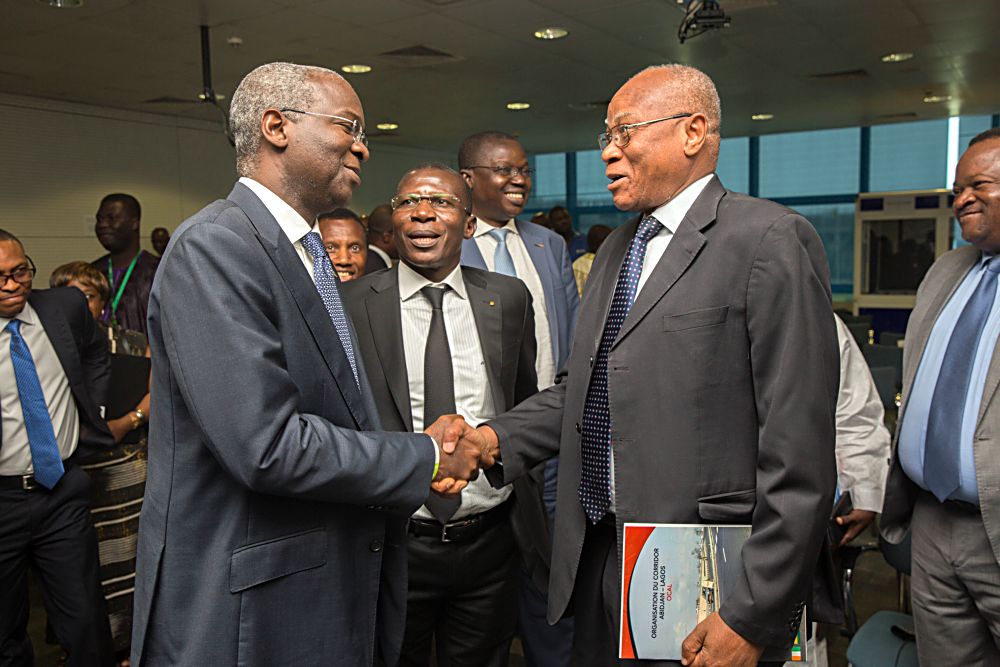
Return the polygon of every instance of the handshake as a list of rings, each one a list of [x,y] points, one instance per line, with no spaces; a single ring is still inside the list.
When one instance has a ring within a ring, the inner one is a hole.
[[[460,415],[443,415],[424,431],[433,438],[440,448],[440,457],[438,471],[431,484],[431,489],[438,494],[446,496],[454,496],[461,492],[469,482],[475,480],[478,476],[480,468],[486,469],[493,466],[499,454],[498,439],[494,431],[487,426],[472,428]]]

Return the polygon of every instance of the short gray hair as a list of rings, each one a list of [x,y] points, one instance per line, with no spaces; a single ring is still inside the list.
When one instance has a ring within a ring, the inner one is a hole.
[[[314,77],[324,75],[340,76],[335,72],[321,67],[307,66],[284,62],[274,62],[259,66],[245,76],[234,93],[231,101],[229,115],[230,128],[234,137],[237,161],[237,171],[240,176],[251,176],[256,168],[261,136],[260,125],[263,112],[269,108],[285,109],[283,108],[307,109],[315,99]]]
[[[695,113],[699,112],[704,114],[708,121],[708,140],[714,154],[718,154],[719,142],[721,138],[721,103],[715,84],[709,76],[697,68],[676,63],[648,67],[634,76],[649,72],[661,72],[669,75],[669,89],[661,91],[681,102],[684,107],[683,111]]]

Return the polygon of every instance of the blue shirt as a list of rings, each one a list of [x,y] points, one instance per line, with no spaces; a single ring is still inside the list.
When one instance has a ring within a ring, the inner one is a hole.
[[[935,322],[912,384],[901,424],[898,445],[898,456],[904,472],[919,486],[926,489],[923,478],[923,464],[929,408],[947,346],[959,316],[984,275],[987,256],[983,256],[971,269],[952,295]],[[1000,331],[1000,289],[998,291],[977,347],[964,410],[959,446],[960,466],[960,486],[949,498],[979,504],[973,445],[979,410],[989,368]]]

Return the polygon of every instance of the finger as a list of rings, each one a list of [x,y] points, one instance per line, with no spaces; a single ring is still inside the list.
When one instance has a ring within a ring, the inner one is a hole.
[[[455,482],[454,478],[447,477],[436,481],[431,484],[433,490],[439,493],[444,493],[450,490],[454,486]]]
[[[464,433],[467,427],[466,423],[462,417],[456,415],[449,418],[444,430],[442,445],[442,450],[446,453],[450,454],[454,452],[461,437]]]
[[[838,516],[835,520],[838,525],[844,525],[845,523],[845,518],[842,516]]]
[[[682,665],[690,665],[703,646],[704,638],[704,630],[701,623],[682,641]]]

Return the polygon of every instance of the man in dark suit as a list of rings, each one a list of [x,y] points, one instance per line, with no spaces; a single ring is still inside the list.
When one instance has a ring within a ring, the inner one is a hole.
[[[700,71],[678,64],[647,69],[629,80],[613,97],[600,141],[615,206],[642,214],[610,235],[594,263],[564,380],[477,430],[483,446],[498,447],[503,465],[487,473],[506,483],[553,452],[560,452],[559,491],[549,592],[549,621],[575,611],[574,665],[618,665],[622,527],[625,522],[751,524],[752,532],[742,549],[743,579],[724,599],[721,609],[695,627],[682,648],[689,665],[756,665],[765,646],[787,649],[798,626],[819,557],[835,489],[834,420],[838,383],[838,346],[831,310],[827,263],[819,237],[806,219],[779,205],[726,191],[714,174],[719,145],[720,104],[713,82]]]
[[[461,264],[521,278],[532,295],[535,315],[536,370],[539,390],[550,386],[568,357],[579,306],[579,298],[566,244],[557,233],[534,223],[518,220],[531,194],[532,172],[524,149],[516,138],[506,133],[487,130],[468,137],[461,144],[458,157],[461,172],[473,195],[473,212],[477,222],[474,236],[463,243]],[[550,628],[545,620],[546,600],[545,588],[536,586],[533,578],[527,578],[522,587],[520,603],[520,633],[529,667],[563,667],[569,664],[572,622],[565,620]],[[545,470],[544,499],[551,517],[555,513],[558,461],[551,460]]]
[[[470,214],[471,196],[460,174],[443,165],[419,166],[401,179],[394,201],[393,219],[400,263],[393,269],[355,281],[345,291],[345,301],[354,323],[384,429],[416,432],[443,412],[459,414],[476,424],[507,410],[536,392],[534,325],[530,295],[521,280],[459,265],[462,241],[473,234],[476,219]],[[508,488],[495,490],[482,477],[463,491],[461,502],[442,502],[433,496],[410,520],[408,607],[402,665],[428,665],[433,636],[442,665],[506,665],[517,616],[516,568],[519,549],[527,566],[544,586],[551,547],[541,495],[541,468]]]
[[[34,569],[41,584],[48,618],[56,637],[68,654],[68,666],[88,667],[114,664],[111,635],[99,580],[97,541],[90,514],[91,479],[76,463],[87,448],[108,448],[114,443],[101,414],[108,393],[109,367],[106,344],[91,316],[81,291],[71,288],[31,291],[35,268],[18,239],[0,229],[0,411],[3,420],[0,435],[0,591],[0,664],[15,666],[32,665],[32,647],[27,634],[29,566]]]
[[[456,457],[440,454],[436,444],[451,439],[444,419],[428,428],[431,435],[381,432],[358,346],[340,301],[338,282],[314,222],[319,214],[344,205],[359,182],[360,165],[368,158],[362,104],[349,84],[333,71],[273,62],[248,73],[234,94],[230,112],[241,179],[227,199],[211,204],[177,228],[157,276],[150,303],[150,340],[153,368],[149,471],[140,526],[132,665],[391,665],[397,661],[403,628],[406,583],[405,519],[426,500],[432,479],[475,477],[475,452]]]
[[[366,267],[366,273],[372,273],[392,266],[398,258],[394,236],[391,205],[381,204],[372,209],[367,221],[368,259]]]
[[[1000,409],[995,401],[1000,379],[998,282],[1000,242],[1000,130],[992,129],[975,136],[959,161],[954,182],[954,212],[968,244],[944,254],[933,264],[920,286],[906,332],[902,402],[880,527],[890,542],[900,542],[912,531],[912,599],[918,651],[921,665],[1000,665],[1000,464],[997,457]]]

